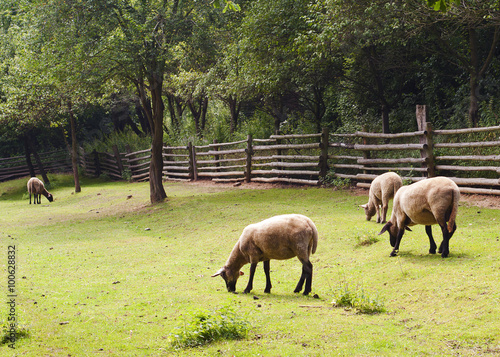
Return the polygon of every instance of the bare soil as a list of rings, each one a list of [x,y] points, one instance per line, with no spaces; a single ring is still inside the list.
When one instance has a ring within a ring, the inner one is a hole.
[[[247,183],[243,182],[233,183],[222,183],[209,180],[200,180],[196,181],[188,182],[189,185],[193,185],[207,187],[221,187],[247,189],[259,189],[261,190],[277,188],[281,189],[292,188],[307,188],[310,186],[276,183],[267,183],[253,182]],[[492,195],[466,194],[461,194],[460,200],[462,204],[484,208],[496,209],[500,209],[500,196]],[[353,187],[348,190],[355,195],[360,196],[368,196],[369,189]]]

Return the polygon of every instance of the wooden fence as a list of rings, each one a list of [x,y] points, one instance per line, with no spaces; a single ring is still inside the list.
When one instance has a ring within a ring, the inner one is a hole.
[[[163,147],[163,177],[168,180],[194,180],[207,179],[218,182],[262,182],[312,185],[349,179],[361,187],[369,187],[370,182],[379,174],[389,171],[398,172],[408,183],[439,175],[448,176],[459,185],[462,192],[500,195],[500,126],[446,130],[434,130],[427,120],[426,106],[417,106],[416,112],[418,131],[393,134],[362,132],[346,134],[329,134],[325,128],[322,133],[302,135],[274,135],[265,139],[256,139],[248,136],[246,140],[197,146],[191,144],[176,147],[168,146]],[[95,176],[106,175],[114,179],[129,179],[133,181],[149,180],[150,149],[120,154],[115,146],[112,153],[90,153],[80,152],[80,165],[86,174]],[[0,181],[29,175],[26,165],[22,165],[24,157],[0,159]],[[61,159],[49,158],[42,154],[47,171],[71,171],[71,165],[67,152],[56,152],[65,156]]]
[[[0,158],[0,182],[28,176],[31,175],[26,161],[26,156],[15,156],[17,157],[5,158]],[[50,172],[67,172],[72,170],[71,165],[71,160],[69,154],[66,150],[57,150],[55,151],[43,152],[39,153],[45,171]],[[34,163],[35,174],[41,174],[38,166]],[[32,156],[31,160],[34,162],[36,161]]]

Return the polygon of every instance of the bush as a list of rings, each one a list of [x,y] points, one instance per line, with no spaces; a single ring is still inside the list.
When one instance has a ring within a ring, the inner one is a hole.
[[[351,290],[348,283],[344,282],[333,294],[333,299],[332,303],[334,307],[342,307],[355,310],[359,313],[366,314],[374,314],[381,313],[386,311],[384,304],[380,301],[378,299],[370,298],[362,288],[360,289]]]
[[[363,232],[357,231],[354,236],[356,241],[356,247],[367,246],[377,243],[379,240],[378,236],[375,233],[368,231]]]
[[[210,311],[196,311],[188,316],[189,320],[183,321],[183,325],[175,328],[173,332],[170,334],[171,344],[174,348],[182,348],[199,346],[211,343],[216,341],[241,339],[245,338],[250,327],[249,323],[237,315],[230,307],[226,306],[221,308]]]

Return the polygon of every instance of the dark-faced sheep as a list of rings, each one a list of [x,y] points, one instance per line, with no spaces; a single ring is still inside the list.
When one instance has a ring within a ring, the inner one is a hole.
[[[249,293],[253,287],[253,279],[258,262],[263,261],[266,282],[265,293],[270,293],[272,287],[270,277],[270,259],[286,260],[296,256],[302,264],[302,274],[294,292],[300,292],[305,282],[304,295],[308,295],[311,291],[313,267],[309,259],[310,255],[316,251],[318,240],[318,232],[314,223],[308,217],[297,214],[275,216],[255,224],[248,225],[243,231],[224,266],[216,273],[212,277],[220,275],[224,279],[228,292],[235,292],[237,279],[244,274],[239,270],[247,263],[251,264],[248,284],[243,293]]]
[[[425,229],[430,241],[430,245],[429,254],[436,254],[436,244],[433,238],[432,233],[431,225],[438,224],[441,228],[443,236],[443,240],[438,251],[445,259],[449,254],[449,241],[453,235],[456,229],[456,219],[460,194],[458,186],[451,180],[445,177],[436,177],[417,182],[408,186],[401,187],[397,192],[394,198],[392,215],[391,218],[383,228],[380,233],[389,232],[391,246],[394,248],[390,255],[395,256],[399,249],[400,242],[405,230],[411,230],[407,227],[418,224],[425,225]]]
[[[372,182],[370,186],[368,203],[359,207],[364,208],[365,214],[368,221],[377,213],[377,223],[385,223],[388,207],[389,200],[393,198],[395,194],[402,185],[402,180],[400,176],[393,172],[388,172],[376,177]]]
[[[31,196],[33,193],[34,200],[33,204],[40,204],[41,202],[41,195],[45,196],[48,200],[50,202],[54,201],[53,200],[53,196],[46,190],[42,181],[35,177],[31,177],[27,184],[27,187],[29,195],[30,205],[31,203]]]

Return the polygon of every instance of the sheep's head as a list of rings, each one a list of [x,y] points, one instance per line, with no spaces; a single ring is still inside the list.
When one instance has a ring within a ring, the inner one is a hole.
[[[47,196],[47,198],[49,202],[53,202],[53,195],[49,193]]]
[[[225,281],[228,292],[235,292],[236,290],[236,283],[240,275],[243,275],[244,273],[238,270],[234,270],[234,271],[225,266],[218,271],[218,272],[211,276],[215,277],[220,275],[224,280]]]
[[[395,247],[397,238],[399,231],[398,225],[394,225],[391,221],[388,221],[384,226],[378,235],[380,235],[387,231],[389,232],[390,238],[390,243],[392,247]],[[405,226],[405,230],[411,231],[411,229],[407,226]]]
[[[363,208],[365,212],[367,222],[368,220],[369,222],[374,215],[375,215],[376,211],[375,207],[373,205],[369,205],[367,202],[367,204],[361,205],[359,206]]]
[[[395,247],[396,243],[396,240],[398,232],[398,227],[395,225],[390,221],[386,223],[382,229],[379,234],[380,235],[388,231],[390,236],[390,243],[392,247]]]

